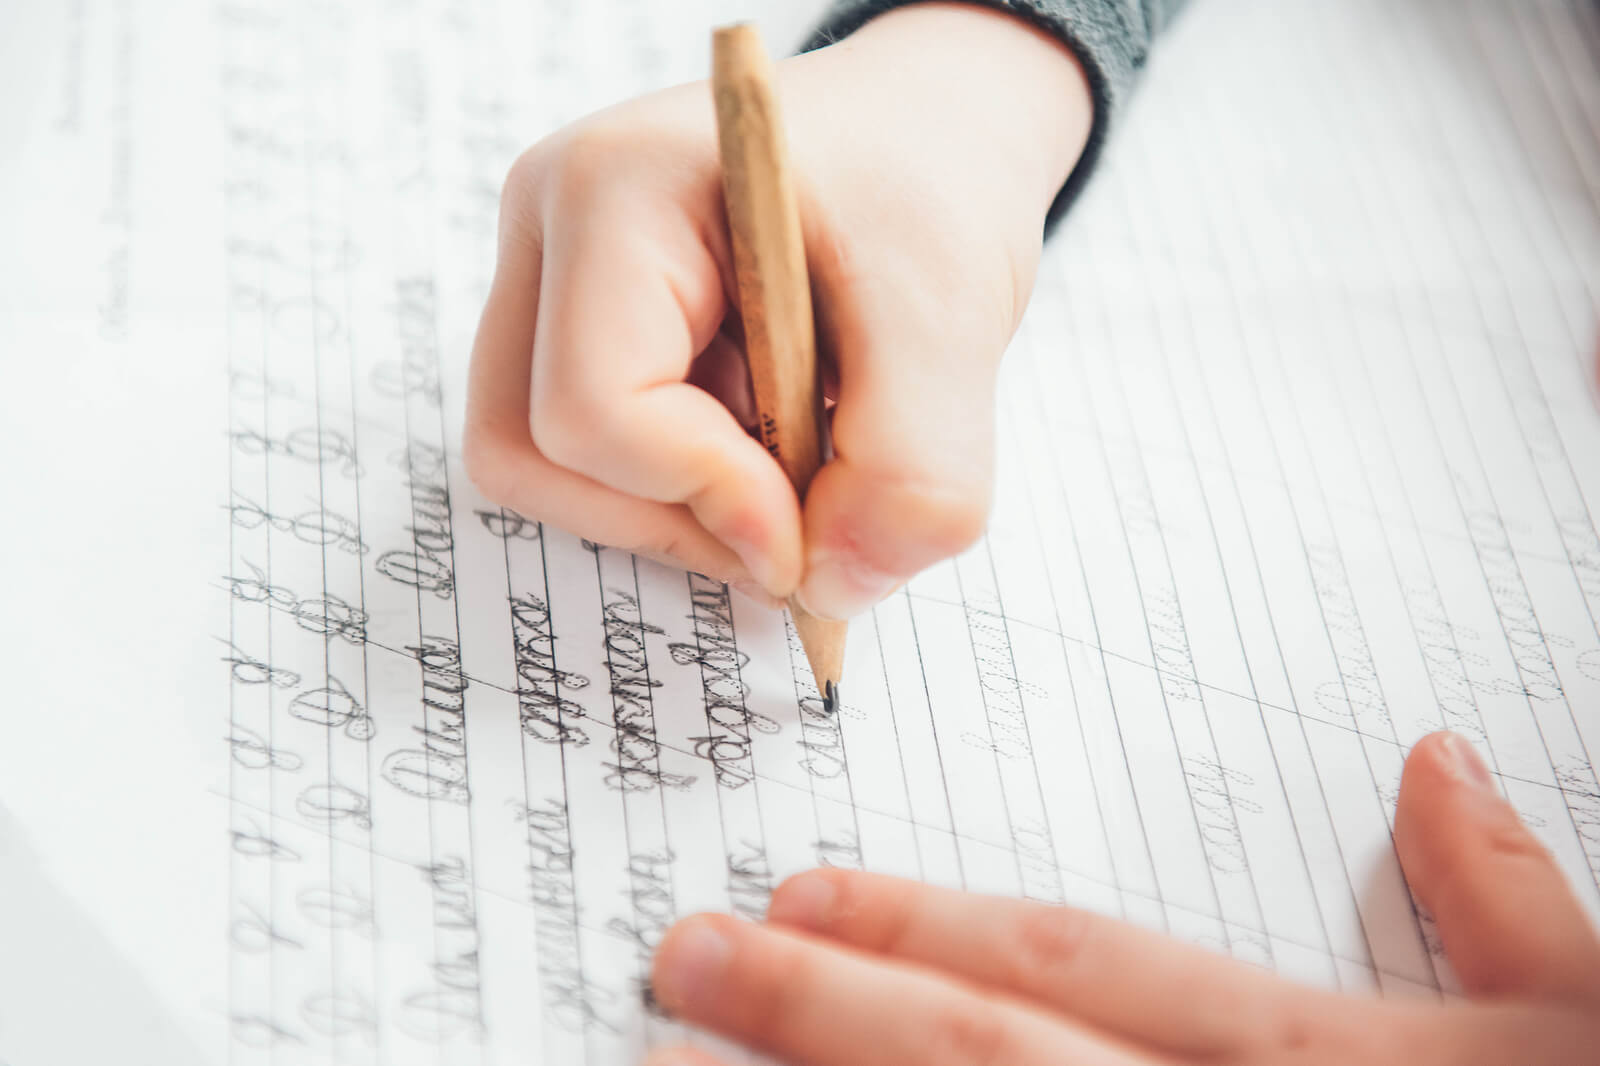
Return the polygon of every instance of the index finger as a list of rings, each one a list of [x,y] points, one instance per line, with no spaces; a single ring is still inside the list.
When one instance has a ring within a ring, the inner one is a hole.
[[[627,196],[604,190],[579,192],[557,212],[546,235],[530,398],[530,430],[537,449],[559,465],[630,495],[659,502],[685,504],[703,527],[735,551],[758,581],[776,596],[788,595],[799,581],[801,566],[799,502],[781,468],[715,397],[684,380],[694,358],[714,337],[728,308],[716,255],[707,245],[708,210],[719,202],[682,204],[682,196]]]
[[[1131,1039],[1189,1054],[1218,1055],[1271,1040],[1279,1033],[1335,1024],[1341,1000],[1166,936],[1087,911],[1008,898],[980,896],[884,876],[824,868],[790,878],[775,891],[767,916],[772,922],[809,931],[865,951],[929,966],[1050,1008]]]
[[[632,497],[553,463],[534,446],[528,425],[531,370],[542,268],[542,238],[536,214],[527,207],[531,194],[527,163],[520,162],[507,182],[501,221],[500,258],[474,342],[469,378],[463,454],[471,478],[484,494],[530,518],[552,523],[590,540],[674,562],[723,580],[739,579],[747,573],[734,553],[702,527],[685,506]]]
[[[823,1066],[991,1066],[1052,1066],[1065,1061],[1084,1066],[1151,1066],[1159,1060],[1022,1004],[901,963],[878,959],[768,926],[759,926],[724,916],[702,915],[681,922],[670,930],[658,950],[652,979],[658,1001],[678,1016],[788,1061]]]

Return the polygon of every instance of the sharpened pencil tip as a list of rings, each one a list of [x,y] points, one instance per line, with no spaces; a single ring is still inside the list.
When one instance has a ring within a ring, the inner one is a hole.
[[[836,683],[830,680],[825,682],[824,691],[824,711],[830,714],[835,713],[839,706],[839,690]]]

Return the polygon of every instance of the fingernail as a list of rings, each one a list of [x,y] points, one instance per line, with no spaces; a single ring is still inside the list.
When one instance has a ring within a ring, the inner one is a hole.
[[[1451,770],[1458,779],[1484,792],[1499,795],[1492,773],[1469,742],[1464,738],[1452,733],[1447,735],[1442,742]]]
[[[795,596],[808,613],[825,619],[846,620],[869,610],[892,592],[899,583],[897,578],[857,562],[840,557],[824,557],[813,559]]]
[[[774,896],[768,910],[768,921],[813,930],[820,930],[826,927],[837,895],[836,889],[826,877],[814,875],[798,877],[786,882]]]
[[[727,937],[703,919],[689,919],[669,933],[658,954],[653,983],[657,1000],[670,1011],[681,1012],[687,1005],[713,994],[732,954],[732,945]]]
[[[775,588],[778,576],[776,564],[755,543],[730,537],[725,539],[725,543],[739,558],[754,580],[754,584],[773,597],[771,590]]]

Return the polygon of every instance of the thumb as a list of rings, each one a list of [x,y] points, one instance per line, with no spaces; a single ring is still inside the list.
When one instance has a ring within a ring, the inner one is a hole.
[[[1405,763],[1395,827],[1395,843],[1405,874],[1422,903],[1433,913],[1447,952],[1469,995],[1505,999],[1541,998],[1592,1003],[1600,999],[1600,940],[1554,859],[1500,795],[1486,766],[1463,737],[1448,733],[1435,733],[1418,742]]]
[[[824,618],[846,619],[867,610],[925,567],[962,551],[982,534],[989,506],[993,456],[994,359],[963,346],[908,343],[901,337],[886,329],[840,352],[838,398],[832,420],[833,457],[818,472],[807,492],[803,514],[806,555],[805,577],[796,595],[807,610]]]

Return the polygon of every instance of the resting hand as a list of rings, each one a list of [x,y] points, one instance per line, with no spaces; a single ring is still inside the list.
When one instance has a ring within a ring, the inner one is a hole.
[[[653,981],[659,1003],[675,1014],[799,1066],[1057,1066],[1141,1066],[1190,1062],[1496,1066],[1594,1063],[1600,1046],[1600,942],[1551,857],[1516,818],[1465,741],[1438,733],[1419,743],[1406,764],[1395,830],[1396,845],[1409,882],[1432,914],[1470,1001],[1456,1004],[1384,1001],[1313,990],[1193,946],[1083,911],[957,893],[876,876],[825,870],[799,875],[778,888],[765,926],[710,915],[688,919],[670,930],[657,955]],[[648,1066],[718,1066],[701,1051],[656,1052]]]

